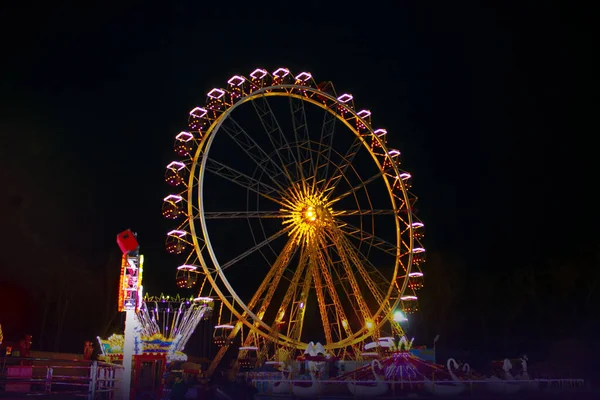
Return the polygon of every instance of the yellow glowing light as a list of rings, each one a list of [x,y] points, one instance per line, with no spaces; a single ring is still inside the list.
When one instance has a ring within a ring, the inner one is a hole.
[[[370,330],[372,330],[374,325],[373,326],[373,322],[371,321],[367,321],[366,324],[366,328]]]
[[[346,328],[348,327],[348,323],[347,320],[342,320],[342,325],[345,329]]]
[[[328,201],[325,195],[316,191],[312,186],[299,184],[292,187],[289,192],[289,196],[285,201],[285,208],[280,211],[288,214],[282,223],[291,225],[290,236],[294,236],[298,243],[309,243],[313,242],[322,236],[323,232],[332,222],[333,212],[328,205]]]
[[[314,209],[311,205],[307,210],[305,214],[306,218],[312,221],[314,221],[316,218],[315,212],[313,211]]]

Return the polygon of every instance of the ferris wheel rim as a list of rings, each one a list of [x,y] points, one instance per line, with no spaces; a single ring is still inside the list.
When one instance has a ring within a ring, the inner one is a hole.
[[[240,305],[245,313],[251,317],[253,321],[263,327],[266,332],[257,329],[253,325],[246,321],[247,317],[241,316],[229,301],[226,302],[227,307],[249,328],[266,337],[272,338],[274,336],[272,328],[256,315],[238,295],[224,274],[219,261],[214,252],[206,226],[206,221],[204,215],[203,195],[204,173],[207,158],[212,142],[218,133],[220,127],[234,109],[261,96],[270,97],[290,97],[311,103],[332,114],[335,118],[343,123],[356,137],[360,138],[362,144],[369,152],[378,168],[383,168],[379,161],[355,128],[330,109],[311,99],[288,92],[272,92],[272,90],[284,88],[308,90],[328,97],[337,104],[341,104],[337,99],[322,91],[295,85],[278,85],[262,88],[248,95],[224,111],[206,132],[196,154],[195,161],[200,153],[204,155],[202,159],[202,165],[198,176],[199,208],[200,220],[205,240],[205,245],[214,264],[221,280],[229,293]],[[362,327],[356,332],[342,340],[327,345],[332,348],[344,347],[354,343],[359,342],[372,335],[373,328]],[[395,309],[400,302],[401,295],[405,290],[408,280],[403,278],[403,286],[398,297],[391,307]],[[284,342],[298,344],[292,339],[278,332],[277,337]],[[398,275],[399,258],[397,257],[394,268],[394,273],[392,281],[395,282]],[[386,179],[386,184],[394,209],[398,209],[391,193],[392,189]],[[385,304],[381,304],[374,314],[375,318],[380,317],[384,310]],[[389,301],[394,288],[393,282],[387,290],[385,301]],[[380,318],[375,324],[378,329],[387,322],[386,318]],[[412,230],[412,215],[408,212],[408,227]],[[400,248],[401,236],[397,235],[397,247]],[[411,263],[410,258],[406,270],[410,272]],[[396,164],[392,164],[395,172],[399,174]],[[382,148],[388,151],[384,143],[380,142]],[[399,221],[395,217],[395,222],[398,230]],[[347,110],[358,117],[353,109]],[[221,291],[215,288],[218,294],[223,295]],[[407,194],[403,193],[407,204]],[[409,251],[414,246],[409,243]],[[408,236],[412,242],[412,233]],[[412,251],[407,254],[412,258]],[[370,134],[374,130],[369,127]],[[204,268],[204,260],[201,255],[202,262]],[[213,286],[217,286],[213,280]],[[196,168],[192,167],[194,173]]]
[[[229,294],[240,306],[244,312],[240,313],[226,298],[227,297],[212,278],[204,257],[199,251],[200,245],[197,239],[196,228],[193,222],[189,223],[196,253],[203,269],[209,278],[216,293],[235,316],[248,328],[255,330],[256,328],[252,322],[259,324],[264,330],[257,330],[260,335],[274,339],[276,335],[279,342],[301,348],[307,344],[292,339],[280,333],[274,334],[272,328],[255,314],[239,296],[225,275],[211,244],[204,213],[204,181],[207,156],[210,152],[211,143],[217,136],[220,128],[223,123],[237,107],[261,97],[281,97],[296,98],[300,100],[317,106],[333,115],[337,121],[341,121],[356,137],[360,138],[362,147],[366,148],[378,168],[382,170],[382,166],[360,133],[336,112],[314,100],[294,93],[273,91],[284,89],[297,89],[316,93],[327,98],[336,104],[342,104],[338,99],[316,88],[296,85],[279,84],[261,88],[245,96],[222,112],[206,131],[194,155],[189,180],[188,203],[188,211],[190,215],[194,214],[192,197],[195,177],[198,181],[198,214],[205,246],[212,262],[216,268],[219,277]],[[388,303],[395,288],[399,293],[397,300],[388,306],[393,310],[401,303],[401,296],[406,290],[408,283],[407,277],[412,268],[412,250],[414,246],[413,235],[412,212],[407,213],[409,234],[408,245],[408,260],[405,266],[403,282],[401,288],[396,283],[399,275],[400,257],[396,257],[393,276],[384,300]],[[361,341],[372,336],[371,329],[362,326],[358,331],[342,340],[325,345],[326,348],[342,348]],[[375,322],[377,330],[387,322],[385,316],[381,318],[385,308],[385,304],[380,304],[373,316],[379,318]],[[389,182],[385,179],[387,190],[395,210],[402,209],[395,202]],[[409,198],[406,188],[402,186],[404,206],[409,207]],[[406,244],[401,235],[396,233],[396,247],[400,250],[402,243]],[[346,107],[347,111],[353,114],[356,118],[360,118],[354,109]],[[396,175],[401,174],[395,162],[392,166]],[[388,149],[385,143],[380,140],[380,144],[387,154]],[[198,162],[201,155],[200,171],[196,174]],[[399,229],[400,221],[395,217],[396,229]],[[373,128],[367,123],[369,133],[373,134]],[[248,321],[249,316],[253,321]]]

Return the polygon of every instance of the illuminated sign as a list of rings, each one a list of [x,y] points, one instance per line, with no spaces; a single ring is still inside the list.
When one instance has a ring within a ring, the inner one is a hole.
[[[124,254],[122,258],[121,271],[119,286],[118,309],[119,312],[130,310],[138,310],[141,304],[142,296],[142,284],[143,262],[143,255],[135,256],[131,256]]]

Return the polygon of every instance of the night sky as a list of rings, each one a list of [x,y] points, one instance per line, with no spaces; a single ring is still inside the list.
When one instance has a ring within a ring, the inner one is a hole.
[[[506,3],[443,2],[429,7],[411,2],[389,5],[323,6],[315,0],[292,6],[257,5],[247,9],[194,2],[121,4],[117,7],[65,6],[55,2],[3,12],[0,93],[0,173],[5,183],[0,193],[3,211],[0,248],[1,282],[23,281],[23,271],[31,271],[32,282],[60,263],[82,263],[89,271],[83,287],[96,286],[112,252],[116,252],[115,235],[128,227],[137,231],[146,260],[145,289],[152,294],[175,293],[175,267],[182,262],[164,252],[165,232],[173,226],[161,217],[161,202],[170,189],[164,182],[164,166],[175,157],[172,148],[175,134],[186,128],[188,110],[205,101],[205,93],[236,74],[247,74],[259,66],[272,70],[283,65],[296,72],[311,71],[318,81],[331,80],[339,91],[352,93],[360,108],[370,108],[377,125],[388,129],[390,144],[403,152],[403,166],[413,174],[413,192],[419,196],[419,216],[428,228],[424,244],[428,251],[464,263],[467,288],[476,286],[480,276],[499,278],[527,264],[542,265],[550,260],[592,263],[598,253],[595,134],[590,115],[597,107],[597,94],[593,94],[591,13],[575,12],[557,3],[545,2],[537,6]],[[26,283],[15,296],[36,298]],[[28,306],[33,314],[41,312],[41,299]],[[47,261],[57,254],[72,261]],[[75,317],[69,316],[67,329],[73,330]],[[32,251],[38,244],[49,252]],[[469,304],[468,290],[460,295]],[[4,283],[3,297],[10,293]],[[27,322],[35,332],[37,323]]]

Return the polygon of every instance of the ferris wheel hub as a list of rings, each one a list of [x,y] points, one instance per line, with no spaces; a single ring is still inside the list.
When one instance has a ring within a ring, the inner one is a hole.
[[[316,191],[309,187],[306,186],[293,188],[289,197],[286,201],[287,207],[281,211],[288,215],[282,220],[284,225],[289,224],[293,227],[289,235],[296,235],[298,239],[307,242],[312,242],[317,238],[319,238],[327,227],[331,227],[334,222],[333,218],[334,213],[328,203],[326,196]]]

